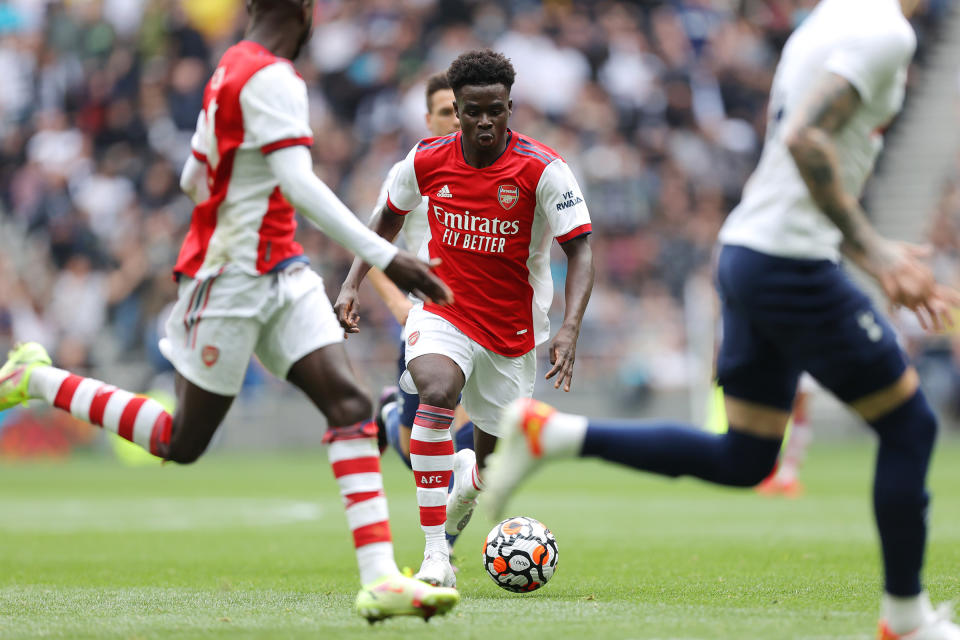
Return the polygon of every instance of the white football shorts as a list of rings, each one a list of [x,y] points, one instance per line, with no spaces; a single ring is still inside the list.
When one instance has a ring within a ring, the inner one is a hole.
[[[226,396],[235,396],[240,391],[251,356],[255,354],[265,368],[280,379],[285,379],[292,365],[306,355],[322,347],[344,341],[343,333],[324,290],[322,278],[303,263],[296,263],[281,271],[258,276],[249,275],[229,266],[216,275],[201,280],[181,276],[177,301],[166,324],[167,337],[161,340],[161,352],[187,380],[210,392]]]
[[[467,336],[449,321],[416,305],[410,311],[405,328],[406,346],[405,362],[409,364],[416,357],[427,354],[438,354],[448,356],[461,368],[466,381],[462,392],[461,403],[475,425],[488,434],[501,437],[499,421],[503,411],[513,400],[533,395],[537,364],[535,348],[518,357],[503,356],[485,348]],[[409,393],[416,393],[415,386],[408,370],[401,376],[401,387]]]

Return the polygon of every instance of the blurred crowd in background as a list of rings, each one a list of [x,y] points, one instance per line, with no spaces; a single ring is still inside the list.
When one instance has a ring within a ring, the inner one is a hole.
[[[815,4],[815,0],[679,0],[656,2],[409,0],[317,0],[313,40],[297,64],[310,89],[316,172],[365,220],[388,169],[424,134],[424,80],[466,49],[489,46],[508,55],[517,70],[511,126],[558,150],[572,167],[585,192],[593,219],[597,281],[578,349],[577,386],[612,385],[635,399],[650,390],[684,388],[703,366],[688,350],[689,315],[714,313],[709,291],[710,259],[717,231],[756,161],[764,133],[766,97],[779,50],[789,34]],[[201,105],[204,86],[221,52],[241,37],[246,18],[241,0],[0,0],[0,292],[0,350],[21,339],[39,340],[62,367],[90,372],[112,362],[142,363],[142,379],[123,381],[132,388],[147,388],[153,376],[169,369],[155,345],[176,290],[170,271],[191,215],[191,203],[178,190],[178,176]],[[348,347],[361,367],[394,367],[398,327],[369,289],[363,302],[364,338]],[[947,185],[939,212],[929,212],[941,275],[954,282],[960,270],[960,181]],[[303,223],[300,240],[335,298],[352,256]],[[929,345],[913,339],[915,354],[931,351],[947,366],[941,380],[957,398],[959,350],[948,340]],[[920,64],[949,0],[931,0],[917,21]],[[563,279],[562,252],[556,253],[555,282]],[[265,384],[254,368],[250,385]]]

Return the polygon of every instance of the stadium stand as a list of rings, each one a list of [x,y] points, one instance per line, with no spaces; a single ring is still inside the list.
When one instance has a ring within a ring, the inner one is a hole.
[[[764,129],[765,97],[779,48],[813,0],[677,0],[670,2],[473,2],[469,0],[319,1],[310,52],[297,65],[311,88],[316,143],[312,149],[318,174],[361,216],[368,216],[384,173],[422,135],[423,81],[464,49],[483,44],[505,52],[517,68],[512,126],[561,151],[580,178],[594,218],[598,279],[581,338],[577,386],[615,388],[624,401],[642,400],[652,390],[688,388],[702,365],[690,358],[689,341],[689,300],[701,315],[711,311],[702,299],[715,235],[757,156]],[[176,291],[169,273],[192,209],[177,184],[212,63],[237,35],[242,3],[214,1],[111,0],[84,2],[13,0],[0,6],[0,164],[0,351],[26,338],[40,341],[68,369],[122,371],[146,389],[169,367],[156,349],[157,334]],[[364,368],[390,370],[398,327],[368,290],[364,306],[366,331],[351,348]],[[940,267],[956,279],[960,265],[960,177],[946,187],[931,228]],[[300,239],[334,295],[351,256],[316,231],[302,226]],[[931,0],[918,24],[921,65],[951,4],[946,0]],[[942,338],[934,349],[939,379],[960,387],[960,346]],[[254,368],[250,386],[268,384]],[[917,342],[918,356],[931,350]]]

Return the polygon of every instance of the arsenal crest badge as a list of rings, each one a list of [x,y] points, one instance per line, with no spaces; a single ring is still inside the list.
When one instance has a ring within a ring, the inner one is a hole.
[[[210,345],[203,346],[201,353],[201,359],[207,367],[212,367],[217,362],[219,355],[219,350],[217,347]]]
[[[519,188],[515,185],[500,185],[498,188],[498,200],[500,204],[504,209],[509,210],[516,204],[519,199]]]

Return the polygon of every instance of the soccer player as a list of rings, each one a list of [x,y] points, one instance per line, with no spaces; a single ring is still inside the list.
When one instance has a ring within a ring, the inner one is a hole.
[[[488,505],[496,515],[519,482],[542,460],[573,456],[597,457],[668,476],[689,475],[729,486],[754,486],[768,475],[777,458],[800,373],[804,370],[853,409],[873,428],[879,440],[873,499],[885,573],[880,625],[881,640],[960,640],[960,629],[944,610],[934,611],[921,584],[928,502],[925,480],[938,424],[888,322],[861,291],[853,285],[838,264],[842,252],[874,277],[891,303],[914,310],[925,327],[941,327],[958,294],[937,284],[917,247],[885,239],[871,227],[857,199],[882,145],[881,131],[902,107],[907,69],[917,43],[907,18],[915,9],[918,0],[823,0],[787,41],[771,87],[767,139],[757,168],[745,187],[742,199],[721,230],[717,279],[722,300],[724,328],[717,368],[730,426],[726,434],[713,434],[661,421],[620,428],[602,420],[562,414],[539,402],[516,402],[504,415],[505,442],[487,471]]]
[[[369,399],[355,380],[345,353],[343,335],[318,275],[308,267],[301,247],[293,240],[296,227],[293,204],[309,219],[337,241],[380,268],[403,289],[414,290],[440,304],[453,300],[448,290],[423,261],[397,249],[364,226],[312,172],[306,85],[291,65],[311,33],[313,0],[247,0],[250,22],[245,39],[225,52],[205,90],[204,102],[180,184],[197,204],[175,268],[180,295],[167,323],[167,337],[160,346],[176,368],[177,410],[172,416],[154,401],[54,367],[41,346],[30,342],[15,349],[0,373],[0,410],[37,397],[139,445],[165,460],[190,464],[203,453],[239,390],[251,355],[255,353],[267,369],[302,389],[328,420],[329,458],[343,497],[364,587],[357,596],[357,612],[371,621],[399,615],[429,616],[449,611],[460,598],[454,589],[439,589],[399,574],[395,563]]]
[[[392,387],[384,391],[376,416],[381,449],[389,443],[408,467],[412,468],[410,460],[410,436],[419,401],[418,395]],[[448,135],[459,130],[459,121],[454,109],[454,95],[445,73],[438,73],[429,77],[426,84],[426,106],[425,123],[432,136]],[[415,301],[399,290],[397,286],[378,269],[372,267],[367,276],[376,291],[400,325],[404,326]],[[423,197],[421,204],[406,215],[399,235],[408,250],[416,252],[423,246],[428,226],[427,210],[429,198]],[[473,424],[459,407],[452,426],[457,451],[473,448]],[[386,205],[389,186],[404,164],[399,161],[389,170],[372,213],[375,217]],[[405,369],[405,339],[400,344],[399,377]],[[472,469],[472,452],[457,456],[468,468]]]
[[[414,420],[410,448],[422,528],[426,539],[423,565],[416,576],[434,584],[455,585],[444,533],[459,534],[467,524],[483,485],[481,470],[499,435],[498,420],[503,409],[511,400],[532,395],[536,364],[535,346],[549,338],[548,308],[553,297],[548,254],[552,237],[557,239],[568,260],[564,322],[548,347],[552,366],[545,376],[568,391],[572,382],[576,343],[593,280],[593,264],[588,238],[591,228],[588,210],[571,170],[553,150],[508,128],[515,71],[507,58],[490,50],[465,52],[447,70],[461,127],[458,133],[423,140],[412,149],[389,186],[386,206],[370,224],[381,235],[391,240],[403,225],[405,215],[429,197],[429,257],[440,262],[435,271],[454,291],[455,301],[447,307],[429,303],[412,309],[406,324],[406,368],[400,385],[419,392],[421,404]],[[475,463],[467,470],[454,463],[450,426],[460,393],[464,407],[474,422]],[[368,267],[358,259],[348,275],[334,309],[346,332],[358,331],[356,291]],[[449,500],[446,491],[452,471],[457,472]]]

